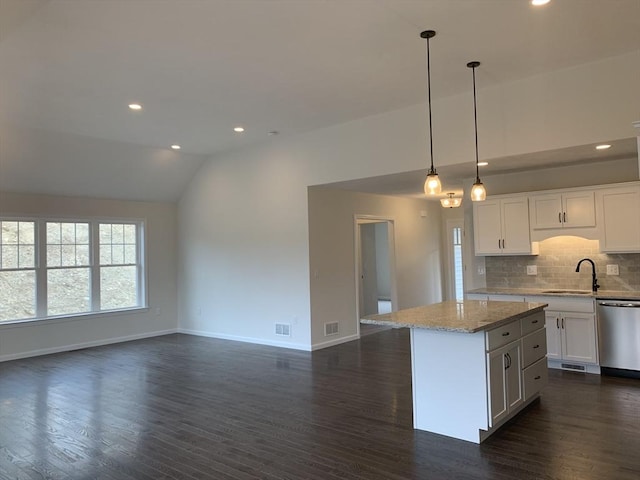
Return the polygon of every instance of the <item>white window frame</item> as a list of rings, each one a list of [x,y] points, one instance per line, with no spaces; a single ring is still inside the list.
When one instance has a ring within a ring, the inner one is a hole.
[[[49,217],[22,215],[3,216],[0,221],[15,222],[34,222],[35,248],[35,265],[36,287],[36,317],[0,321],[0,326],[21,323],[73,317],[107,316],[122,312],[148,310],[148,282],[146,230],[146,220],[141,218],[105,217]],[[47,271],[56,267],[47,267],[46,256],[47,240],[46,223],[89,223],[90,248],[90,259],[89,266],[90,272],[91,310],[84,312],[47,316]],[[137,290],[138,305],[118,309],[100,310],[100,257],[99,228],[100,224],[136,224]]]

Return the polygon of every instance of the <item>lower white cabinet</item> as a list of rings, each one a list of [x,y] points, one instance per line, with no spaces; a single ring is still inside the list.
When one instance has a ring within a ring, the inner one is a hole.
[[[523,391],[521,353],[521,345],[519,339],[488,353],[489,385],[490,411],[490,426],[494,426],[508,416],[510,412],[520,406],[524,400]]]
[[[546,347],[546,341],[544,316],[541,312],[486,332],[489,409],[489,426],[493,427],[510,417],[511,413],[519,409],[523,404],[536,395],[547,382]]]
[[[597,364],[597,342],[595,326],[595,314],[574,312],[546,311],[545,316],[546,323],[548,358],[570,362]]]

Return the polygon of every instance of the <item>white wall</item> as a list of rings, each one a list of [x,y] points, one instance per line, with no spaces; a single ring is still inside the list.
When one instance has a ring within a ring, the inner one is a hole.
[[[426,121],[425,104],[411,107],[288,138],[285,132],[263,145],[215,156],[198,172],[179,204],[180,238],[180,327],[183,331],[309,349],[317,324],[311,324],[310,302],[307,186],[421,169],[427,167]],[[478,69],[480,157],[487,158],[515,155],[630,137],[634,135],[632,124],[640,110],[637,86],[640,70],[637,52],[490,88],[483,88],[483,76],[491,74],[488,68]],[[472,98],[470,93],[437,100],[434,104],[434,151],[436,166],[474,160]],[[275,338],[273,324],[280,321],[293,324],[292,338]],[[476,277],[469,285],[482,281]]]
[[[176,238],[177,210],[175,204],[120,201],[83,198],[19,194],[0,192],[0,215],[23,215],[73,217],[120,218],[146,219],[146,242],[148,269],[148,279],[147,286],[149,309],[135,312],[118,314],[114,313],[47,320],[9,325],[0,325],[0,361],[85,347],[175,332],[177,324],[177,251]]]
[[[413,199],[375,195],[314,187],[309,189],[309,261],[311,276],[311,317],[312,339],[314,347],[337,341],[341,338],[353,338],[358,331],[356,283],[355,232],[354,215],[370,215],[394,219],[395,241],[396,275],[399,309],[412,307],[441,301],[442,295],[440,240],[440,227],[441,223],[439,203]],[[324,322],[339,322],[339,337],[324,337]],[[427,216],[420,217],[423,210]]]

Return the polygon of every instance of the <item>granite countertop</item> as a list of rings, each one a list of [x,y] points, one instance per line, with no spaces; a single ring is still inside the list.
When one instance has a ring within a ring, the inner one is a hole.
[[[472,300],[466,300],[461,302],[449,301],[407,309],[385,314],[370,315],[361,319],[361,323],[401,327],[428,329],[454,332],[469,333],[492,329],[509,322],[543,310],[548,305],[544,303],[512,302],[492,302]]]
[[[465,292],[470,294],[505,295],[532,296],[550,296],[573,297],[584,298],[609,299],[640,300],[640,291],[628,291],[600,290],[596,293],[586,290],[579,290],[567,289],[563,292],[559,291],[564,289],[547,288],[549,289],[534,288],[519,288],[497,287],[480,288]],[[558,290],[555,292],[549,292],[553,290]]]

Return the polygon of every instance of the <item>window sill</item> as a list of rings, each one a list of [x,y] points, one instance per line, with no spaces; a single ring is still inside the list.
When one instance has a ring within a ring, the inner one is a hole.
[[[97,318],[120,316],[131,314],[136,314],[148,312],[150,308],[146,306],[144,307],[138,307],[122,309],[97,312],[90,312],[49,317],[14,320],[0,322],[0,329],[7,328],[15,328],[20,327],[33,326],[36,324],[52,324],[83,320],[91,320]]]

